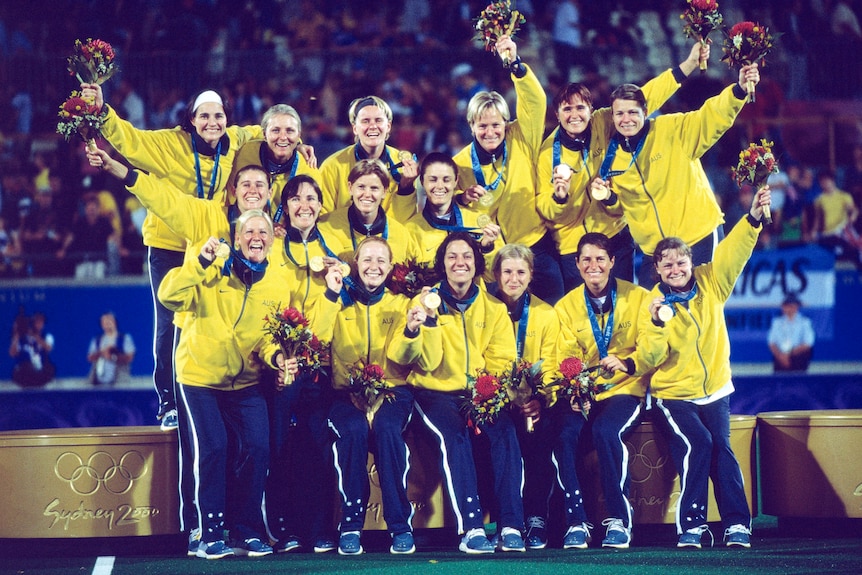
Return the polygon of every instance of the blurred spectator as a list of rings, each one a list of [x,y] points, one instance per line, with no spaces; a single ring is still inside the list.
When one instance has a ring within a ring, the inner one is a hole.
[[[862,243],[853,226],[859,215],[859,211],[851,195],[837,188],[835,180],[835,174],[829,170],[823,170],[817,178],[821,188],[821,193],[814,202],[815,212],[815,223],[814,230],[820,244],[834,251],[839,259],[850,260],[858,265],[862,263],[860,259],[860,251]]]
[[[102,333],[94,337],[90,343],[87,358],[92,365],[88,381],[94,385],[112,386],[129,378],[129,366],[133,359],[136,351],[133,339],[130,334],[119,332],[116,318],[112,312],[106,312],[100,318]]]
[[[857,143],[853,148],[851,162],[842,172],[841,187],[851,195],[857,207],[862,206],[862,143]],[[855,225],[855,229],[862,234],[862,218],[857,218]]]
[[[74,266],[74,275],[76,279],[101,279],[105,277],[107,268],[109,242],[116,242],[116,235],[113,227],[109,219],[101,214],[98,197],[92,194],[85,197],[83,213],[79,213],[65,237],[62,246],[57,252],[57,259],[64,260],[68,254]]]
[[[36,191],[34,201],[22,222],[20,233],[22,249],[29,266],[29,276],[44,277],[58,275],[58,267],[54,254],[62,247],[63,236],[60,224],[60,217],[55,207],[52,190],[49,188]]]
[[[21,268],[18,258],[20,255],[20,244],[18,234],[15,230],[7,230],[5,218],[0,214],[0,278],[7,278],[19,275]]]
[[[25,90],[19,89],[12,98],[11,104],[15,121],[15,133],[21,135],[30,135],[31,133],[33,118],[33,103],[32,96]]]
[[[13,381],[23,387],[43,386],[54,377],[55,369],[49,355],[54,346],[54,337],[45,330],[45,315],[38,312],[29,318],[21,310],[14,321],[9,352],[14,361],[12,376]]]
[[[562,0],[558,6],[554,20],[553,35],[554,54],[557,71],[567,80],[571,82],[570,71],[572,67],[579,67],[586,73],[593,73],[596,69],[590,51],[583,49],[583,35],[581,27],[581,16],[579,2],[575,0]]]
[[[802,0],[793,0],[788,10],[782,12],[782,19],[780,30],[784,33],[781,39],[787,58],[788,77],[787,98],[792,99],[806,100],[810,98],[810,84],[808,67],[810,43],[809,39],[812,33],[812,24],[813,16],[807,4]]]
[[[795,294],[789,293],[781,304],[782,315],[773,318],[767,337],[768,344],[773,356],[775,371],[807,371],[812,357],[815,335],[810,319],[799,313],[801,302]]]
[[[134,126],[139,129],[146,129],[146,112],[143,98],[137,93],[133,85],[125,77],[119,82],[118,93],[118,107],[121,112],[121,116],[127,120]]]

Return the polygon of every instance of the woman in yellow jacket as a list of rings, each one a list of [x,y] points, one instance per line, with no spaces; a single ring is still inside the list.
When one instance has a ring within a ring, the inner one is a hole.
[[[454,200],[458,182],[458,167],[449,155],[439,152],[431,152],[423,158],[419,170],[419,180],[426,197],[426,201],[422,212],[416,214],[408,220],[405,226],[415,242],[417,262],[432,265],[437,248],[449,233],[460,231],[469,232],[480,244],[489,271],[496,250],[503,245],[500,236],[500,227],[474,209],[461,206]],[[483,279],[492,281],[493,277],[489,276]]]
[[[418,355],[417,342],[400,337],[407,324],[408,298],[388,292],[384,283],[392,267],[391,251],[386,240],[373,236],[361,240],[355,255],[355,274],[345,280],[341,296],[343,307],[336,317],[332,339],[333,385],[336,395],[329,414],[329,426],[335,437],[333,450],[342,501],[338,550],[343,556],[363,553],[360,536],[364,522],[370,487],[367,466],[369,446],[373,444],[383,506],[383,515],[392,539],[391,554],[409,554],[415,551],[411,522],[413,511],[406,492],[409,467],[409,452],[402,435],[411,418],[413,409],[413,393],[406,385],[409,366]],[[351,388],[351,374],[357,370],[371,370],[385,381],[387,398],[380,400],[379,406],[368,405],[359,389]]]
[[[611,188],[617,193],[633,239],[647,257],[638,271],[638,283],[645,287],[653,285],[652,269],[648,261],[660,240],[667,237],[681,237],[692,249],[693,265],[711,261],[716,246],[723,236],[723,215],[701,164],[701,158],[732,125],[747,99],[746,84],[757,84],[760,78],[757,63],[740,68],[737,82],[706,101],[700,109],[691,112],[662,115],[654,119],[647,119],[646,101],[642,90],[631,84],[620,85],[611,95],[611,106],[616,133],[610,138],[599,172],[591,183],[591,193],[600,197],[607,194]]]
[[[266,169],[270,182],[273,222],[277,226],[287,227],[283,225],[284,216],[281,201],[282,192],[291,179],[299,175],[308,175],[320,182],[320,174],[314,161],[310,164],[305,155],[299,152],[302,141],[302,123],[299,114],[292,106],[285,104],[276,104],[269,108],[261,117],[261,128],[263,132],[263,139],[255,139],[245,143],[236,155],[233,168],[234,172],[248,165],[259,165]],[[229,203],[233,199],[234,189],[231,185],[228,189]]]
[[[159,299],[173,312],[192,312],[176,353],[177,372],[194,442],[194,468],[201,542],[196,552],[197,557],[216,559],[232,555],[262,556],[273,553],[262,530],[261,504],[268,465],[269,442],[266,404],[258,382],[264,370],[276,367],[278,348],[267,339],[262,323],[265,316],[284,299],[283,277],[275,270],[268,269],[266,258],[273,242],[272,222],[268,215],[259,210],[250,210],[239,218],[235,240],[236,248],[226,260],[216,256],[220,241],[212,237],[204,243],[198,253],[191,251],[182,266],[169,272],[159,289]],[[239,451],[228,460],[229,445],[235,445]],[[230,529],[230,546],[223,539],[225,529]],[[285,369],[297,371],[294,359]],[[232,503],[228,514],[228,497]]]
[[[598,458],[600,477],[608,518],[602,522],[607,528],[601,547],[628,548],[631,540],[632,507],[628,500],[630,478],[628,472],[629,455],[624,438],[638,423],[645,409],[644,400],[648,378],[648,369],[637,353],[636,344],[639,312],[649,292],[631,283],[612,276],[616,263],[612,240],[603,234],[591,232],[582,236],[577,247],[577,265],[583,283],[560,300],[555,307],[561,327],[557,348],[559,362],[569,357],[579,358],[589,367],[601,366],[608,377],[599,377],[598,382],[611,387],[597,395],[597,403],[589,409],[593,436]],[[563,401],[564,422],[557,459],[561,477],[569,491],[578,486],[575,462],[578,441],[584,421],[578,404],[566,405]],[[586,547],[589,533],[586,525],[582,525],[570,535],[575,547]]]
[[[585,84],[579,82],[566,85],[554,98],[552,104],[559,124],[542,144],[537,167],[537,208],[541,216],[551,224],[561,257],[561,265],[566,293],[582,283],[576,260],[578,242],[583,235],[590,232],[602,233],[613,240],[612,249],[615,254],[614,276],[633,282],[634,272],[634,244],[617,197],[595,200],[587,188],[599,170],[608,141],[614,131],[611,108],[593,109],[592,93]],[[709,57],[709,45],[696,43],[685,61],[675,68],[667,70],[642,86],[648,110],[658,110],[676,91],[701,61],[707,61]]]
[[[673,237],[661,240],[656,247],[653,263],[661,281],[653,288],[640,311],[638,349],[647,364],[655,369],[649,385],[660,419],[664,420],[672,457],[679,473],[681,489],[676,516],[678,547],[701,547],[701,535],[706,531],[708,479],[712,477],[720,514],[726,529],[724,536],[727,546],[750,547],[751,517],[739,466],[730,444],[729,397],[734,391],[730,368],[730,344],[724,313],[724,307],[758,240],[764,208],[770,204],[770,188],[764,187],[755,194],[749,212],[718,246],[712,262],[693,267],[691,249],[682,239]]]
[[[467,232],[454,232],[445,238],[438,249],[435,260],[435,272],[443,279],[435,289],[441,300],[439,310],[427,307],[428,294],[417,296],[410,314],[422,322],[417,328],[404,333],[409,338],[418,338],[421,351],[406,381],[413,388],[417,413],[440,442],[444,474],[459,533],[463,534],[459,549],[468,554],[494,553],[495,546],[486,538],[483,526],[483,511],[479,501],[476,472],[467,425],[461,410],[469,378],[483,368],[494,375],[509,370],[516,355],[514,333],[504,305],[475,283],[484,270],[484,261],[478,244]],[[495,423],[480,426],[491,439],[497,496],[500,508],[501,549],[505,551],[525,551],[521,533],[523,526],[523,509],[520,490],[523,467],[513,421],[503,410]]]
[[[349,119],[355,139],[355,143],[329,156],[321,165],[321,184],[324,191],[323,213],[329,213],[351,205],[352,194],[348,185],[348,176],[358,162],[365,160],[378,160],[383,164],[388,178],[382,205],[387,214],[401,223],[405,222],[418,210],[414,185],[418,172],[418,164],[413,154],[408,151],[400,151],[386,144],[391,134],[393,115],[391,108],[383,99],[373,95],[355,99],[349,106]]]
[[[228,126],[228,110],[223,96],[212,90],[201,91],[191,100],[181,125],[171,129],[141,130],[119,117],[113,108],[106,105],[100,85],[83,83],[81,87],[83,97],[92,99],[96,107],[104,111],[104,123],[100,133],[134,167],[167,180],[183,193],[225,206],[225,193],[235,155],[245,142],[261,135],[259,126],[248,127]],[[164,428],[177,428],[175,382],[172,364],[174,344],[173,314],[160,304],[156,296],[160,283],[169,270],[181,266],[186,245],[186,238],[178,234],[152,213],[148,212],[143,227],[143,240],[148,249],[148,266],[153,297],[155,322],[154,358],[155,362],[154,382],[160,401],[158,416]]]
[[[531,250],[522,244],[507,244],[498,251],[493,261],[492,270],[496,282],[493,292],[507,307],[516,341],[516,358],[535,364],[541,360],[542,381],[548,384],[555,370],[557,337],[559,333],[559,321],[553,308],[528,291],[534,273],[534,259]],[[549,514],[548,504],[553,486],[554,473],[551,462],[551,448],[549,419],[542,417],[544,401],[541,395],[537,394],[515,409],[516,431],[524,461],[524,508],[527,521],[524,545],[529,549],[542,549],[546,547],[545,522]]]
[[[416,244],[406,227],[383,208],[382,204],[390,183],[390,175],[381,161],[374,159],[365,159],[356,163],[350,171],[346,180],[351,194],[351,204],[322,217],[320,230],[333,245],[333,250],[340,259],[349,263],[359,243],[364,237],[378,236],[387,241],[393,250],[393,262],[405,262],[410,258],[417,258]]]
[[[516,43],[507,36],[502,36],[496,44],[497,53],[512,58],[509,67],[517,96],[516,119],[511,122],[509,107],[502,95],[496,92],[479,91],[468,103],[467,118],[474,140],[453,157],[459,168],[458,180],[465,192],[457,196],[458,201],[488,215],[501,227],[503,242],[508,243],[520,243],[531,247],[536,261],[535,293],[551,305],[564,294],[558,253],[552,236],[536,209],[536,167],[543,136],[547,103],[544,91],[533,71],[518,58]]]
[[[265,390],[269,409],[271,436],[270,467],[266,490],[266,515],[270,531],[277,540],[273,547],[277,553],[297,551],[306,545],[318,553],[331,551],[336,548],[333,513],[337,496],[335,471],[331,463],[332,443],[327,423],[332,397],[329,374],[323,372],[313,375],[300,374],[291,385],[278,390],[271,388]],[[285,237],[275,239],[271,261],[290,278],[284,287],[297,309],[307,316],[311,310],[331,309],[333,317],[341,305],[326,297],[330,272],[340,263],[335,254],[340,248],[318,228],[323,199],[322,192],[316,180],[308,174],[298,174],[288,181],[282,192],[279,203],[287,228]],[[332,331],[331,321],[318,322],[312,317],[311,329],[323,340],[328,340]]]

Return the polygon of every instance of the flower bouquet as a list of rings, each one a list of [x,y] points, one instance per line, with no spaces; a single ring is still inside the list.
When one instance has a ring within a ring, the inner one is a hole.
[[[383,368],[375,363],[367,363],[363,360],[359,360],[349,367],[347,376],[349,389],[351,393],[351,401],[357,408],[365,413],[370,427],[372,426],[374,416],[384,401],[391,401],[395,398],[391,390],[387,387]]]
[[[80,83],[91,83],[102,84],[116,72],[117,68],[114,63],[115,54],[111,45],[103,40],[88,38],[85,44],[76,39],[74,53],[67,58],[67,68],[72,76],[76,77]]]
[[[558,395],[569,400],[577,402],[585,419],[589,416],[588,402],[593,402],[597,393],[605,390],[611,386],[597,384],[595,372],[602,369],[601,366],[587,367],[579,358],[569,357],[562,361],[559,368],[559,376],[549,385],[556,390]]]
[[[502,376],[503,384],[509,396],[511,403],[518,406],[523,406],[537,397],[543,382],[541,368],[544,360],[540,360],[535,363],[522,360],[513,362],[512,369]],[[526,428],[528,432],[533,432],[533,422],[532,417],[526,416]]]
[[[687,38],[695,38],[704,46],[708,41],[708,34],[713,30],[719,27],[723,22],[723,16],[718,10],[718,4],[716,0],[687,0],[688,6],[680,17],[684,22],[683,30]],[[707,68],[707,62],[705,60],[700,62],[700,69],[704,72]]]
[[[395,294],[403,294],[412,299],[421,292],[423,287],[429,287],[435,285],[438,279],[433,267],[426,263],[421,263],[412,258],[405,263],[395,263],[387,281],[387,286],[390,291]]]
[[[765,56],[770,53],[774,45],[775,37],[769,31],[767,27],[751,21],[745,21],[736,24],[727,31],[723,46],[724,55],[721,59],[727,61],[730,66],[738,68],[760,61],[762,66],[765,62]],[[755,87],[753,82],[749,82],[747,88],[750,101],[755,101]]]
[[[280,303],[272,307],[272,311],[265,318],[264,330],[281,349],[285,359],[296,358],[308,354],[304,361],[309,361],[309,356],[313,365],[314,352],[310,349],[312,340],[316,338],[308,326],[309,322],[300,311],[292,307],[281,309]],[[285,386],[293,383],[293,376],[285,372]],[[320,359],[320,353],[316,356]]]
[[[504,35],[512,37],[526,21],[524,17],[519,11],[511,9],[510,0],[490,3],[480,14],[475,23],[476,34],[473,39],[481,43],[488,52],[496,53],[495,45],[499,38]],[[508,66],[509,62],[508,54],[501,54],[504,64]]]
[[[735,181],[739,186],[749,182],[757,191],[765,184],[770,175],[779,173],[778,162],[772,151],[773,142],[762,139],[760,145],[751,142],[748,147],[740,152],[738,165],[732,169],[732,174]],[[769,206],[763,206],[763,213],[766,223],[771,224],[772,220]]]
[[[308,373],[314,374],[314,381],[317,383],[320,373],[324,371],[324,364],[329,362],[331,357],[330,347],[329,343],[320,341],[316,335],[312,334],[306,345],[304,345],[297,351],[296,356],[299,370]]]
[[[484,369],[478,369],[475,376],[467,375],[468,388],[470,395],[465,402],[463,408],[468,418],[468,426],[473,428],[476,434],[480,434],[480,425],[493,424],[498,415],[510,402],[509,394],[498,377]]]
[[[57,126],[57,132],[63,135],[67,142],[76,134],[82,138],[91,149],[96,147],[95,139],[99,134],[104,122],[99,110],[91,100],[83,98],[78,91],[72,91],[70,95],[60,107],[58,114],[60,119]]]

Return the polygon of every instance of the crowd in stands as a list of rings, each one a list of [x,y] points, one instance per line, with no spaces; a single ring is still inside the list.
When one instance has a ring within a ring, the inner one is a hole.
[[[0,119],[0,277],[85,276],[143,273],[141,229],[145,209],[117,183],[87,165],[82,142],[65,143],[54,132],[57,107],[76,84],[66,76],[63,59],[77,38],[100,37],[115,45],[121,73],[104,88],[120,115],[142,129],[176,126],[188,95],[209,85],[229,95],[232,105],[231,124],[259,124],[261,112],[279,101],[293,105],[303,118],[303,137],[321,160],[353,140],[346,113],[352,99],[374,93],[389,102],[395,116],[391,144],[422,157],[433,150],[453,154],[470,140],[464,116],[468,98],[480,89],[510,89],[503,68],[485,65],[486,54],[472,44],[473,20],[487,2],[460,0],[388,0],[369,6],[346,1],[262,0],[238,5],[227,0],[127,1],[106,8],[97,2],[5,4],[0,8],[0,75],[11,110]],[[755,104],[747,106],[738,122],[704,159],[704,166],[730,222],[749,205],[752,190],[738,189],[729,175],[739,150],[762,136],[774,140],[783,172],[770,180],[777,222],[762,235],[761,244],[770,247],[814,241],[821,237],[842,256],[858,261],[860,219],[854,229],[830,230],[816,199],[826,187],[848,192],[857,206],[862,205],[862,147],[858,131],[842,137],[835,158],[809,154],[778,125],[757,120],[780,117],[786,103],[859,98],[862,38],[859,0],[797,0],[792,2],[724,0],[721,7],[727,24],[749,18],[768,24],[781,35]],[[610,90],[621,82],[642,82],[677,62],[687,50],[679,19],[682,2],[652,2],[647,10],[640,2],[541,2],[521,0],[513,3],[528,19],[518,38],[549,95],[571,79],[588,83],[597,106],[607,105]],[[716,34],[709,72],[692,78],[661,111],[692,110],[713,94],[731,72],[719,59],[721,36]],[[806,105],[803,113],[816,115],[819,107]]]

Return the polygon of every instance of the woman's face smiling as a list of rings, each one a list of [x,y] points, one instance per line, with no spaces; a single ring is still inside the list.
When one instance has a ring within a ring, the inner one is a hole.
[[[227,118],[222,105],[212,102],[205,102],[195,110],[192,122],[198,135],[208,144],[214,149],[221,137],[225,134],[227,123]]]
[[[286,114],[279,114],[272,117],[269,121],[264,135],[266,143],[276,163],[282,164],[291,159],[301,138],[301,134],[297,120],[293,116]]]
[[[575,94],[567,101],[562,102],[557,109],[556,114],[559,123],[562,129],[571,137],[576,137],[583,133],[588,127],[591,117],[592,110],[588,104],[583,101],[579,95]]]
[[[359,142],[367,151],[371,151],[385,145],[391,129],[391,124],[382,109],[376,106],[372,106],[368,105],[361,108],[356,115],[355,121],[353,127],[353,132]]]
[[[374,174],[366,174],[356,179],[350,186],[350,190],[354,207],[364,218],[368,219],[376,217],[385,193],[385,189],[379,177]]]
[[[498,148],[503,142],[505,138],[506,128],[506,123],[499,111],[492,106],[487,108],[475,119],[471,125],[471,130],[473,135],[480,146],[487,152],[492,152]]]
[[[311,229],[317,221],[321,210],[321,204],[315,189],[310,183],[301,183],[298,189],[297,194],[286,200],[286,206],[289,219],[291,226],[300,231],[305,231]]]
[[[461,286],[473,281],[475,274],[475,256],[473,251],[469,244],[462,240],[455,240],[447,245],[444,255],[444,267],[447,279],[452,287]]]
[[[444,163],[431,163],[424,171],[422,178],[422,185],[426,193],[428,203],[437,208],[441,208],[447,210],[451,204],[457,182],[457,177],[452,167]]]
[[[362,246],[357,255],[356,262],[357,274],[359,279],[367,290],[372,291],[384,283],[392,268],[390,252],[387,246],[381,242],[374,241],[369,242]]]
[[[273,238],[266,220],[261,217],[252,217],[246,222],[242,229],[237,231],[237,235],[236,240],[239,244],[239,248],[244,258],[254,263],[262,263],[266,258],[273,242]]]

